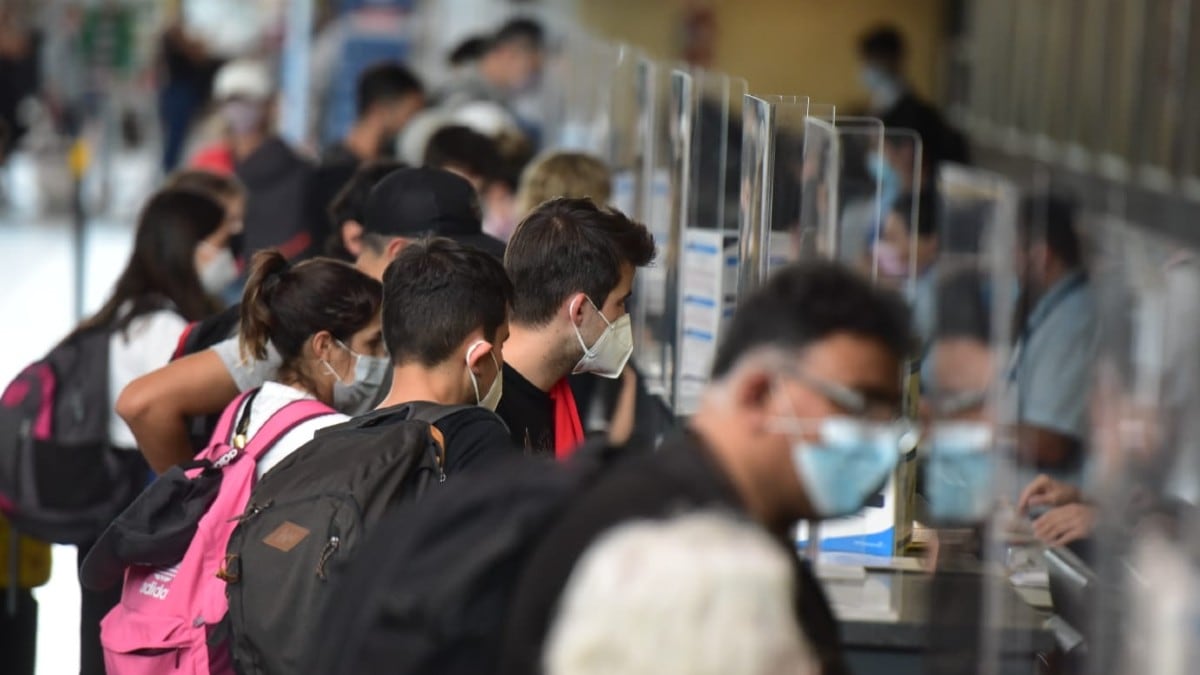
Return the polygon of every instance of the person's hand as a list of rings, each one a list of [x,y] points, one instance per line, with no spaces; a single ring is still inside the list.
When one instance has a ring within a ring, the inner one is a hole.
[[[1082,501],[1082,496],[1079,490],[1073,486],[1056,480],[1046,475],[1039,475],[1023,491],[1018,502],[1017,509],[1020,514],[1026,514],[1031,507],[1044,506],[1058,507],[1077,502]]]
[[[1053,547],[1062,546],[1090,536],[1094,528],[1096,517],[1096,508],[1082,503],[1074,503],[1056,508],[1044,514],[1033,522],[1034,535],[1042,542]]]

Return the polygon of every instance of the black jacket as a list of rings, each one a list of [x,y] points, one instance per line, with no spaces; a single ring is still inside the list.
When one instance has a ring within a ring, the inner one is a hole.
[[[745,509],[732,485],[697,437],[689,434],[667,442],[659,452],[632,459],[615,468],[569,506],[530,557],[520,577],[509,613],[499,671],[503,675],[527,675],[540,672],[543,644],[553,620],[559,598],[574,567],[591,543],[610,528],[635,519],[659,518],[707,508],[726,509],[744,514]],[[817,579],[797,555],[792,542],[779,542],[796,564],[796,619],[821,659],[824,675],[839,675],[848,672],[842,657],[838,627]]]

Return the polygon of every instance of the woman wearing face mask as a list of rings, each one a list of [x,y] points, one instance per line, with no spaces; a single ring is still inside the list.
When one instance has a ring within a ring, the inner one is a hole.
[[[243,403],[237,417],[248,416],[247,437],[252,437],[275,412],[292,402],[312,398],[332,407],[330,413],[301,424],[279,438],[257,463],[259,477],[302,445],[308,442],[319,429],[348,420],[348,416],[339,412],[357,409],[367,392],[375,391],[389,367],[381,334],[382,284],[343,262],[318,258],[291,267],[279,251],[269,250],[255,255],[241,305],[240,342],[244,358],[266,359],[268,341],[278,352],[282,362],[273,381],[268,381]]]
[[[123,466],[129,489],[135,495],[148,480],[148,469],[130,429],[111,407],[123,388],[132,381],[167,363],[187,322],[202,320],[220,309],[201,281],[202,270],[197,263],[202,243],[217,234],[226,218],[223,207],[207,195],[183,189],[167,188],[151,196],[141,211],[131,254],[112,291],[99,311],[76,328],[77,332],[101,329],[109,332],[109,400],[100,405],[109,405],[109,445],[115,449],[113,456]],[[119,588],[114,592],[82,591],[81,634],[82,672],[103,672],[98,629],[99,620],[120,598]],[[79,546],[79,560],[85,557],[91,545]]]

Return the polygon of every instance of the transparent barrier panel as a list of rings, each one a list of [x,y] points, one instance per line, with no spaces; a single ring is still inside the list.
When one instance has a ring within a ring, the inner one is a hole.
[[[740,167],[736,159],[740,153],[741,125],[737,117],[746,89],[746,81],[701,70],[686,73],[678,70],[674,76],[679,107],[680,173],[686,172],[685,188],[678,197],[679,205],[678,315],[676,380],[674,408],[678,415],[691,415],[698,407],[701,393],[708,382],[717,342],[726,319],[731,315],[736,294],[738,255],[738,233],[734,198],[737,194]]]
[[[635,362],[642,371],[648,390],[670,402],[674,381],[675,326],[667,298],[674,297],[677,250],[672,239],[671,216],[674,187],[671,181],[673,154],[671,143],[669,114],[672,108],[668,99],[669,89],[668,72],[656,62],[643,57],[638,59],[635,70],[638,117],[637,151],[641,177],[635,186],[638,217],[647,225],[654,237],[657,249],[654,264],[638,273],[633,311],[635,352]]]
[[[1010,181],[997,175],[948,165],[939,171],[938,256],[929,273],[932,281],[933,327],[920,368],[920,410],[924,429],[920,455],[923,507],[918,509],[914,541],[923,542],[934,573],[928,597],[929,672],[993,673],[1019,667],[1015,672],[1034,672],[1033,633],[1040,624],[1011,586],[1004,570],[1013,561],[1009,556],[1013,535],[1015,493],[1018,489],[1013,441],[1007,424],[1009,403],[1007,372],[1010,363],[1013,309],[1016,301],[1017,191]]]
[[[1095,285],[1100,326],[1092,410],[1092,439],[1089,472],[1079,500],[1071,505],[1086,528],[1069,533],[1078,538],[1067,546],[1081,553],[1091,587],[1078,590],[1078,607],[1071,617],[1085,637],[1086,668],[1093,673],[1160,673],[1172,675],[1194,672],[1200,649],[1196,639],[1200,607],[1200,535],[1197,507],[1200,502],[1200,423],[1196,412],[1200,399],[1200,321],[1195,310],[1200,299],[1200,261],[1197,252],[1115,217],[1096,229],[1103,235],[1097,247]]]

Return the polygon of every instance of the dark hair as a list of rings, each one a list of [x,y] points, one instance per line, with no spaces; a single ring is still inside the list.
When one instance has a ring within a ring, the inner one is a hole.
[[[456,67],[461,66],[477,61],[488,49],[488,38],[481,36],[472,36],[464,40],[455,47],[449,54],[447,58],[449,65]]]
[[[187,321],[198,321],[218,311],[221,306],[203,290],[196,266],[195,257],[197,246],[221,226],[225,216],[224,209],[212,196],[188,190],[167,188],[151,195],[140,214],[132,252],[108,299],[97,313],[82,323],[79,330],[103,326],[119,331],[125,330],[133,319],[148,312],[171,306]],[[129,311],[121,311],[128,302]]]
[[[615,209],[601,208],[588,198],[557,198],[546,202],[534,209],[518,226],[508,244],[505,256],[505,265],[516,292],[513,317],[514,322],[534,326],[547,324],[564,300],[573,293],[582,292],[600,308],[619,283],[623,265],[641,267],[650,263],[655,253],[655,240],[644,225],[633,221]]]
[[[937,197],[933,191],[922,191],[919,196],[917,216],[916,233],[921,237],[938,236],[936,217],[937,207],[936,203]],[[906,193],[899,196],[893,204],[891,210],[895,214],[901,216],[909,228],[910,235],[913,231],[911,222],[914,197],[911,193]]]
[[[389,265],[384,274],[383,338],[395,365],[415,362],[426,367],[433,367],[449,358],[471,332],[481,328],[485,339],[494,340],[501,325],[505,323],[513,297],[513,287],[499,262],[488,254],[445,238],[427,238],[408,244]]]
[[[898,65],[904,59],[906,52],[906,46],[903,36],[895,26],[889,25],[883,25],[870,30],[861,37],[859,44],[859,51],[861,56],[866,59],[881,61],[894,66]]]
[[[1020,231],[1024,245],[1034,242],[1044,241],[1052,253],[1068,267],[1076,267],[1082,263],[1082,248],[1076,228],[1077,205],[1073,199],[1062,195],[1033,195],[1023,198],[1020,208]]]
[[[936,317],[934,332],[936,339],[971,338],[984,343],[991,342],[991,308],[992,304],[990,280],[976,268],[948,269],[936,277],[935,306]]]
[[[226,199],[245,196],[246,192],[240,180],[232,175],[221,174],[202,169],[184,169],[171,174],[166,181],[165,187],[184,189],[209,195],[219,199]]]
[[[369,67],[360,74],[357,84],[356,97],[356,110],[360,117],[376,104],[391,101],[412,95],[422,94],[425,88],[415,74],[406,67],[396,62],[382,62]]]
[[[491,138],[465,126],[452,125],[441,128],[431,136],[427,144],[424,156],[424,166],[441,169],[458,169],[474,176],[482,178],[486,184],[501,178],[503,161],[500,155],[497,143]]]
[[[334,225],[335,234],[340,242],[340,225],[349,220],[355,220],[362,224],[365,220],[365,207],[368,196],[375,185],[391,172],[408,167],[405,163],[394,161],[377,161],[360,166],[332,200],[328,208],[330,217]]]
[[[381,283],[346,263],[326,258],[316,258],[291,266],[277,249],[268,249],[254,254],[242,301],[239,331],[240,346],[244,356],[262,360],[266,358],[268,341],[282,357],[282,369],[301,377],[297,362],[307,340],[320,331],[329,331],[334,338],[346,342],[374,318],[383,303]]]
[[[488,46],[489,50],[502,46],[517,43],[521,43],[530,49],[539,50],[543,48],[545,40],[545,32],[541,24],[533,19],[525,18],[517,18],[510,20],[501,27],[492,38]]]
[[[911,335],[909,310],[899,295],[892,291],[873,286],[870,281],[846,267],[829,261],[813,261],[788,265],[780,269],[760,288],[740,303],[717,352],[713,372],[714,379],[726,375],[743,356],[759,347],[773,347],[797,351],[840,332],[877,340],[898,358],[907,356],[915,343]]]

